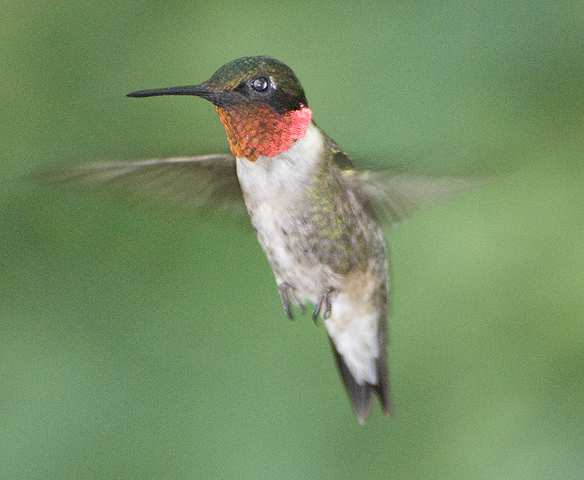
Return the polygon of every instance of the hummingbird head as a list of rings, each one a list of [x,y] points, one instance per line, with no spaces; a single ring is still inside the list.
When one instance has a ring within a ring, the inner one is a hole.
[[[272,157],[290,148],[295,141],[302,139],[311,120],[312,112],[308,107],[303,88],[293,72],[289,67],[275,59],[264,56],[239,58],[224,65],[213,74],[210,79],[198,85],[139,91],[127,95],[131,97],[143,97],[163,95],[192,95],[205,98],[215,105],[228,137],[232,153],[237,157],[254,161],[261,155]]]

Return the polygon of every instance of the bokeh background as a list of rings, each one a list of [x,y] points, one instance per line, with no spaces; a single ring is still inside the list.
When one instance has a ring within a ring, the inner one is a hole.
[[[7,0],[0,7],[0,479],[343,479],[581,479],[584,475],[584,8],[582,1],[422,1],[266,2]],[[333,364],[323,326],[315,327],[307,314],[290,323],[283,314],[272,273],[250,227],[185,219],[161,219],[127,205],[18,179],[43,168],[100,160],[139,159],[222,151],[228,147],[224,131],[211,104],[195,98],[127,99],[124,94],[139,89],[199,83],[230,59],[255,54],[271,55],[290,65],[302,81],[317,123],[358,161],[420,173],[497,177],[493,183],[387,231],[392,256],[393,304],[389,358],[395,409],[394,419],[384,419],[376,404],[365,427],[355,420]]]

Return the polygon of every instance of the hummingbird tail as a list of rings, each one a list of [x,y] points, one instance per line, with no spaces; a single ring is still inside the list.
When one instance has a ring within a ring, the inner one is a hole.
[[[378,383],[373,385],[368,383],[360,384],[356,381],[342,357],[331,340],[330,342],[341,377],[351,401],[357,418],[360,423],[364,424],[371,407],[371,393],[373,392],[379,399],[381,403],[383,412],[387,416],[391,416],[391,402],[387,370],[385,350],[383,348],[379,357],[376,361]]]

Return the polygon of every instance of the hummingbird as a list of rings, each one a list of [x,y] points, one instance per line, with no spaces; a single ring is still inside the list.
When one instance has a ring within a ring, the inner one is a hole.
[[[469,181],[461,179],[437,179],[399,174],[389,171],[357,171],[349,157],[313,120],[302,85],[290,67],[270,56],[242,57],[223,65],[208,80],[196,85],[135,91],[127,97],[147,97],[169,95],[189,95],[205,99],[213,104],[225,129],[231,152],[189,157],[110,163],[96,163],[53,172],[49,176],[55,179],[81,180],[96,186],[112,185],[148,197],[159,195],[203,209],[245,208],[273,271],[285,315],[292,319],[295,307],[303,313],[308,305],[312,305],[312,320],[321,318],[329,337],[334,359],[358,421],[363,424],[369,413],[373,398],[377,398],[385,415],[390,416],[392,411],[386,354],[388,343],[387,322],[390,306],[389,272],[383,224],[394,224],[410,216],[424,206],[469,187]]]

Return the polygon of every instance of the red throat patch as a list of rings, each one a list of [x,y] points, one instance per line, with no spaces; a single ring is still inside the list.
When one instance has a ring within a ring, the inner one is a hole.
[[[308,107],[302,107],[301,109],[279,114],[269,106],[265,104],[245,104],[227,109],[216,107],[227,134],[232,153],[239,158],[245,157],[251,161],[256,161],[260,155],[271,157],[289,149],[295,141],[302,139],[311,120],[312,112]]]

